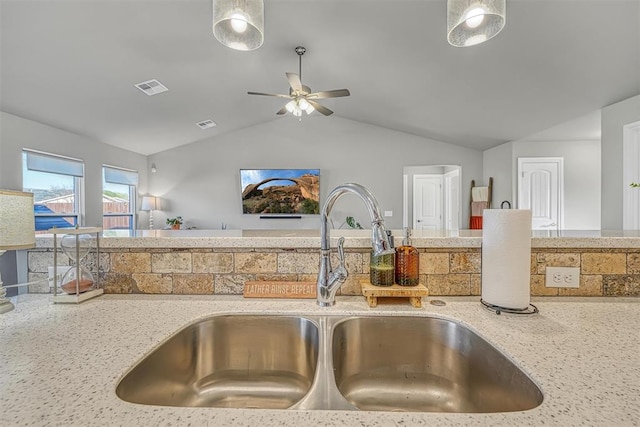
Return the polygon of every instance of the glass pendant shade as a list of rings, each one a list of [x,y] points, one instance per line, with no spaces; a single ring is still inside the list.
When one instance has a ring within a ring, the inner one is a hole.
[[[302,97],[298,97],[288,102],[285,106],[286,110],[291,113],[296,117],[300,117],[303,111],[307,113],[307,115],[311,114],[315,109],[306,99]]]
[[[506,0],[447,0],[447,39],[450,44],[457,47],[466,47],[475,45],[491,39],[503,29],[506,21]]]
[[[315,108],[309,103],[307,108],[305,110],[307,114],[308,115],[312,113],[314,110],[315,112]]]
[[[308,102],[305,98],[300,98],[298,101],[298,105],[300,108],[301,109],[306,111],[310,104]]]
[[[263,0],[213,0],[213,33],[217,40],[227,47],[237,50],[246,51],[254,50],[258,48],[263,44],[264,38],[264,5]]]

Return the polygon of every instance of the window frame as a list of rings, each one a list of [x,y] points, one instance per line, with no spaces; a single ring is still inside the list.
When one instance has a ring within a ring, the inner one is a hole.
[[[129,226],[128,230],[132,231],[136,229],[137,217],[137,190],[139,182],[139,172],[135,170],[106,164],[102,164],[102,184],[101,201],[103,197],[105,189],[105,184],[109,183],[119,185],[125,185],[128,187],[129,197],[129,212],[121,212],[109,213],[104,211],[104,202],[102,205],[103,229],[109,229],[109,228],[104,227],[105,218],[110,218],[129,217]],[[136,177],[136,183],[132,184],[121,182],[108,182],[106,179],[106,169],[118,170],[127,173],[135,173]]]
[[[84,160],[67,156],[26,148],[22,148],[22,186],[24,191],[29,191],[25,187],[25,172],[30,172],[41,173],[64,177],[71,177],[73,180],[73,212],[69,213],[36,213],[35,206],[38,202],[34,202],[34,216],[35,222],[39,218],[59,218],[63,220],[67,218],[73,218],[74,223],[70,226],[83,226],[85,222],[84,200],[85,182],[84,184],[85,172],[85,167]],[[34,169],[30,169],[28,165],[30,153],[35,156],[46,157],[59,161],[67,161],[81,164],[82,175],[80,176],[47,170]],[[48,230],[39,230],[40,234]]]

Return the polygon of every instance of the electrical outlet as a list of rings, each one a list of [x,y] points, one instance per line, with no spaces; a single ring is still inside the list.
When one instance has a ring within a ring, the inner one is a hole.
[[[580,278],[580,269],[576,267],[546,267],[546,276],[545,287],[579,288]]]
[[[384,211],[384,216],[387,217],[392,217],[393,215],[393,211]]]

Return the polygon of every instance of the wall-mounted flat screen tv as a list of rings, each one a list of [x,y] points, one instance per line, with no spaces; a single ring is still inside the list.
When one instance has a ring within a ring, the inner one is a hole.
[[[320,174],[319,169],[241,169],[240,172],[243,214],[276,215],[296,215],[319,214]]]

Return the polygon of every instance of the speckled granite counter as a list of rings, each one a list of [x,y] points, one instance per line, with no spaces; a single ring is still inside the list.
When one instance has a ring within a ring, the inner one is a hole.
[[[73,426],[108,425],[139,426],[189,425],[198,426],[271,426],[280,425],[365,426],[414,425],[443,426],[481,425],[631,426],[640,424],[640,298],[561,298],[534,300],[542,313],[532,317],[496,315],[482,308],[476,299],[444,298],[448,303],[444,308],[427,304],[422,310],[400,305],[383,305],[370,310],[361,297],[339,297],[335,308],[318,308],[313,300],[247,300],[234,296],[126,296],[106,295],[78,306],[53,306],[49,295],[26,295],[17,298],[15,311],[0,316],[0,425]],[[195,319],[212,314],[229,313],[253,313],[430,315],[459,320],[504,351],[538,383],[544,394],[544,402],[537,408],[524,412],[489,414],[405,413],[350,411],[306,411],[157,407],[126,403],[115,396],[115,387],[121,376],[148,352],[175,331]]]
[[[105,248],[311,248],[320,249],[320,233],[318,229],[299,230],[195,230],[137,230],[132,232],[124,230],[106,230],[100,244]],[[568,230],[564,231],[532,231],[532,248],[640,248],[640,232],[635,230],[631,231]],[[421,248],[480,248],[482,241],[482,230],[413,230],[412,245]],[[345,237],[345,248],[371,248],[370,230],[339,230],[331,230],[332,246],[336,245],[338,237]],[[38,235],[36,242],[38,248],[52,248],[52,235]],[[400,239],[402,235],[402,230],[393,230],[393,235]]]

